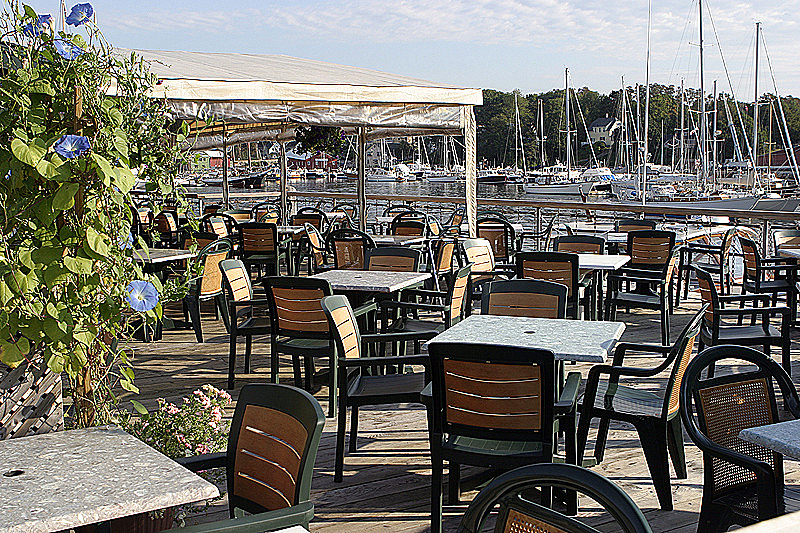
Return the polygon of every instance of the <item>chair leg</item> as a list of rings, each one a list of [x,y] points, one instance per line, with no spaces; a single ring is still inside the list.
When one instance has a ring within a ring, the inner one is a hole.
[[[460,464],[450,461],[448,465],[449,472],[448,477],[448,505],[457,505],[460,501]]]
[[[251,370],[251,363],[252,341],[252,335],[247,335],[246,338],[245,352],[244,369],[246,374],[250,374]]]
[[[443,461],[441,455],[432,449],[431,452],[432,474],[431,487],[431,533],[441,533],[442,527],[442,489]]]
[[[351,422],[349,444],[349,453],[356,453],[357,443],[358,421],[358,406],[355,405],[351,407]],[[341,403],[341,398],[339,400]]]
[[[790,345],[790,339],[785,339],[782,343],[782,366],[791,377],[792,374]]]
[[[300,361],[300,356],[296,355],[292,355],[292,362],[294,378],[295,383],[295,387],[302,388],[302,377]]]
[[[662,510],[669,511],[673,509],[668,458],[667,437],[664,433],[666,428],[660,422],[656,424],[646,423],[637,425],[637,430],[648,467],[657,495]]]
[[[200,304],[199,299],[190,296],[190,297],[185,298],[186,306],[190,316],[192,326],[196,336],[197,343],[203,343],[203,338],[200,311]]]
[[[328,384],[329,388],[328,395],[329,406],[328,411],[328,417],[335,417],[337,398],[337,388],[336,384],[338,383],[337,376],[337,360],[336,355],[332,353],[329,357],[329,377]]]
[[[681,420],[679,416],[675,416],[673,419],[667,422],[667,439],[668,449],[676,475],[677,479],[687,479],[687,474],[683,436]]]
[[[610,420],[607,418],[601,418],[596,440],[595,449],[595,458],[598,465],[603,459],[609,430]]]
[[[577,455],[576,464],[580,466],[582,465],[586,443],[588,439],[588,432],[591,420],[591,417],[588,412],[591,409],[587,405],[580,417],[577,432],[576,455]]]
[[[335,465],[334,482],[341,482],[343,478],[343,470],[344,448],[346,421],[347,408],[344,401],[339,404],[339,409],[337,425],[336,450]],[[353,407],[354,411],[357,408]]]
[[[233,390],[235,386],[235,371],[236,363],[237,337],[236,332],[237,331],[233,330],[230,335],[229,363],[228,376],[228,389]]]

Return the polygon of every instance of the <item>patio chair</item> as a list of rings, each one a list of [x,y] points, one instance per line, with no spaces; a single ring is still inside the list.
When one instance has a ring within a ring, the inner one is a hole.
[[[797,260],[793,258],[774,257],[770,258],[762,258],[755,242],[740,235],[739,240],[744,258],[744,268],[742,293],[761,294],[767,294],[771,296],[773,306],[777,304],[779,294],[785,294],[788,307],[792,310],[796,309],[797,289],[795,285],[797,268]]]
[[[310,275],[335,268],[335,264],[330,262],[328,256],[328,249],[322,236],[318,229],[309,222],[304,225],[305,233],[302,243],[295,249],[295,268],[293,272],[300,273],[302,263],[304,259],[308,259],[308,275]]]
[[[598,531],[576,517],[566,515],[532,500],[531,493],[547,493],[554,488],[577,492],[588,496],[612,517],[616,523],[614,531],[626,533],[652,533],[650,526],[639,508],[621,488],[598,473],[574,465],[556,464],[537,464],[516,468],[497,477],[478,494],[470,504],[457,529],[457,533],[478,533],[485,531],[484,524],[490,513],[499,505],[494,532],[582,533]],[[594,510],[599,506],[590,504]]]
[[[506,279],[511,276],[513,276],[513,272],[508,269],[498,269],[495,263],[491,244],[485,239],[465,239],[461,243],[463,253],[466,258],[466,262],[472,265],[469,291],[471,300],[481,301],[482,288],[485,283],[499,279]],[[468,313],[471,312],[471,306],[468,306]]]
[[[426,213],[411,209],[398,213],[390,223],[389,232],[391,235],[404,236],[426,236],[428,232],[428,223]]]
[[[431,284],[433,289],[437,291],[441,291],[447,287],[447,280],[452,276],[453,270],[453,261],[459,242],[455,239],[440,238],[429,240],[429,247],[427,255],[429,259],[428,264],[420,268],[424,271],[430,272],[432,276]],[[433,258],[432,262],[429,258]]]
[[[567,235],[556,237],[553,241],[553,247],[555,252],[576,253],[605,254],[606,246],[606,242],[604,238],[590,235]]]
[[[342,212],[349,218],[354,220],[357,216],[358,211],[358,207],[356,203],[348,202],[341,202],[343,203],[338,203],[333,207],[332,211],[337,212]]]
[[[181,248],[185,250],[189,250],[191,246],[196,245],[197,249],[201,250],[210,244],[218,240],[220,240],[217,234],[213,233],[198,231],[184,231],[182,237]],[[225,240],[230,243],[231,242],[226,239]]]
[[[490,242],[495,259],[498,265],[505,266],[511,265],[514,260],[514,255],[518,249],[517,238],[513,227],[505,218],[497,217],[482,216],[477,219],[477,237],[486,239]]]
[[[159,238],[158,247],[167,248],[177,248],[181,241],[181,233],[179,227],[177,213],[172,211],[162,211],[153,218],[152,225],[153,230]]]
[[[673,509],[668,458],[668,451],[678,478],[683,479],[687,477],[680,415],[680,389],[686,366],[690,359],[706,308],[704,305],[686,325],[673,346],[626,343],[617,344],[612,365],[595,365],[590,369],[582,402],[578,408],[581,414],[578,430],[578,465],[582,463],[590,423],[593,418],[601,419],[595,446],[595,459],[599,463],[603,460],[610,421],[615,420],[632,424],[636,429],[662,510]],[[630,352],[651,353],[666,357],[660,364],[649,368],[624,366],[624,358]],[[669,374],[663,393],[646,390],[632,381],[658,376],[662,374]],[[619,380],[627,378],[631,381],[621,385]]]
[[[330,222],[325,212],[315,207],[306,206],[299,209],[296,214],[291,217],[290,225],[301,226],[308,224],[313,225],[322,235],[326,235],[330,228]]]
[[[560,398],[556,397],[554,356],[552,351],[499,347],[490,343],[434,343],[429,346],[432,380],[431,395],[428,415],[432,470],[431,493],[431,532],[440,533],[442,524],[442,496],[444,460],[449,462],[449,500],[452,505],[459,500],[460,484],[460,465],[465,464],[507,470],[528,464],[553,462],[557,445],[553,422],[559,421],[559,429],[565,432],[567,462],[575,463],[575,406],[581,373],[573,372],[568,376]]]
[[[242,260],[227,259],[220,263],[227,304],[223,309],[223,321],[230,337],[229,342],[228,389],[234,389],[238,338],[244,336],[246,343],[245,350],[244,371],[249,375],[251,366],[252,340],[253,335],[268,335],[271,330],[270,319],[262,314],[268,312],[268,301],[264,298],[255,298],[248,271]],[[255,311],[260,311],[262,315],[258,315]]]
[[[518,279],[534,279],[553,282],[564,285],[568,289],[567,302],[567,318],[579,319],[579,303],[583,302],[586,319],[590,317],[592,306],[593,285],[591,277],[581,277],[579,270],[579,258],[575,253],[552,252],[543,251],[541,252],[521,252],[516,255],[516,275]]]
[[[732,524],[747,525],[783,514],[797,508],[797,495],[784,499],[783,459],[780,454],[739,438],[738,434],[743,429],[778,422],[778,414],[773,381],[778,384],[783,400],[783,407],[795,418],[800,418],[800,400],[790,377],[775,361],[756,350],[743,346],[721,345],[704,350],[691,361],[686,370],[681,390],[681,416],[688,435],[703,453],[703,494],[697,531],[703,533],[727,531]],[[722,361],[748,365],[731,375],[701,378],[703,374]]]
[[[656,230],[656,222],[653,220],[633,218],[624,218],[616,221],[614,225],[615,232],[620,232],[624,233],[632,231],[645,230]]]
[[[285,243],[279,240],[278,228],[275,223],[255,222],[246,222],[239,225],[239,247],[238,252],[239,256],[251,275],[253,267],[257,268],[257,279],[271,275],[280,275],[280,260],[289,261],[285,247]]]
[[[444,225],[443,230],[443,234],[455,236],[459,235],[461,230],[461,224],[463,223],[466,211],[464,207],[458,206],[451,213]]]
[[[207,214],[200,219],[199,226],[200,230],[206,232],[213,232],[220,238],[226,238],[230,236],[234,237],[238,234],[239,222],[228,214],[219,213]]]
[[[791,351],[790,325],[792,310],[787,307],[769,307],[770,296],[754,294],[720,296],[711,275],[700,268],[695,269],[702,300],[708,307],[700,334],[700,349],[706,346],[714,346],[722,344],[731,344],[762,347],[765,354],[769,357],[771,345],[781,347],[783,369],[791,375]],[[776,313],[781,316],[781,326],[780,330],[770,324],[770,316]],[[731,324],[724,321],[726,317],[737,318],[737,324]],[[743,317],[750,317],[750,325],[742,325]]]
[[[605,316],[615,321],[618,307],[651,309],[660,311],[661,321],[662,345],[670,344],[670,318],[673,303],[672,296],[674,275],[676,270],[680,250],[674,246],[675,234],[671,232],[652,230],[637,230],[628,233],[628,250],[632,260],[626,266],[609,273],[607,280],[607,295],[605,299]],[[635,290],[631,288],[630,283],[636,283]]]
[[[327,241],[327,248],[332,253],[334,260],[334,268],[339,269],[364,270],[366,266],[366,257],[370,250],[374,249],[376,245],[371,236],[356,229],[344,228],[340,228],[331,232],[328,236]]]
[[[222,212],[222,213],[230,216],[240,223],[247,222],[251,220],[251,209],[229,209]]]
[[[223,240],[219,240],[208,245],[199,252],[197,260],[202,263],[203,269],[199,278],[190,280],[188,291],[183,300],[184,307],[196,336],[197,343],[203,343],[202,323],[200,313],[200,302],[214,300],[216,317],[219,310],[225,307],[224,295],[222,285],[222,276],[219,264],[227,258],[231,250],[230,242]]]
[[[543,318],[558,318],[562,319],[566,317],[567,296],[568,290],[566,286],[560,283],[530,279],[517,279],[488,282],[485,287],[482,295],[481,314]]]
[[[414,272],[419,270],[421,255],[420,251],[412,248],[400,246],[384,246],[371,249],[367,252],[366,265],[366,270],[375,271]]]
[[[683,298],[687,300],[692,269],[698,267],[705,271],[720,277],[720,290],[723,295],[731,293],[732,278],[730,250],[737,233],[736,228],[731,228],[725,232],[719,245],[691,242],[682,246],[677,274],[677,288],[675,296],[675,306],[680,304],[681,287],[683,286]],[[707,261],[694,261],[696,255],[709,257]]]
[[[360,331],[351,307],[345,295],[325,296],[321,302],[336,343],[336,359],[338,367],[338,417],[334,481],[341,483],[343,476],[344,448],[347,408],[351,407],[351,422],[349,452],[354,454],[357,443],[358,411],[361,406],[403,403],[420,403],[420,393],[428,381],[428,355],[396,355],[392,357],[369,357],[362,350],[362,343],[389,342],[407,338],[401,333],[361,335]],[[392,374],[370,374],[367,369],[386,364],[421,365],[425,367],[425,372],[404,372]]]
[[[328,357],[328,379],[329,395],[328,416],[333,417],[336,412],[336,402],[337,370],[334,341],[321,302],[323,297],[332,295],[332,290],[328,281],[323,279],[292,277],[267,277],[265,284],[270,307],[271,329],[271,380],[278,383],[279,355],[283,353],[292,356],[295,386],[302,387],[300,359],[302,356],[305,373],[305,389],[311,390],[315,373],[315,358]]]
[[[220,467],[226,467],[227,489],[230,519],[176,530],[194,533],[209,532],[260,531],[280,529],[296,525],[308,528],[314,512],[314,507],[310,499],[312,477],[325,416],[317,400],[307,392],[289,386],[267,383],[245,385],[240,392],[233,417],[226,452],[178,459],[178,463],[195,472]],[[253,514],[235,519],[242,511]]]
[[[272,222],[279,225],[282,219],[279,204],[272,201],[265,201],[255,204],[251,209],[250,218],[255,221],[264,222]],[[263,217],[267,217],[266,221]],[[275,217],[275,221],[271,219]]]

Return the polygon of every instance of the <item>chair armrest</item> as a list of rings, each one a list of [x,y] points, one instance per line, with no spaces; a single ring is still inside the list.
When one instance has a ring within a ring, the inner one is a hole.
[[[790,308],[783,306],[777,307],[761,307],[739,308],[719,309],[714,312],[717,313],[721,316],[749,316],[763,314],[770,314],[774,313],[784,315],[788,315],[792,312]]]
[[[403,308],[438,311],[443,311],[446,306],[439,304],[428,304],[412,302],[406,302],[391,300],[381,300],[377,302],[378,307],[399,308]]]
[[[246,516],[238,518],[229,519],[182,528],[174,528],[169,530],[178,533],[254,533],[268,531],[275,531],[299,525],[306,528],[314,515],[314,504],[308,501],[290,507]]]
[[[443,291],[439,291],[420,289],[403,289],[403,295],[418,296],[436,298],[436,297],[445,298],[447,297],[447,292]]]
[[[205,454],[189,457],[174,459],[177,462],[192,472],[196,472],[213,468],[224,467],[227,465],[227,455],[224,451],[219,453]]]
[[[631,351],[657,353],[665,355],[671,350],[672,346],[667,346],[652,344],[623,342],[616,345],[613,362],[613,366],[621,366],[625,356],[626,352]]]
[[[259,298],[261,299],[256,299],[236,301],[230,301],[229,303],[230,307],[254,306],[257,305],[268,305],[269,300],[264,298]]]
[[[618,276],[617,275],[613,276],[613,279],[618,280],[622,280],[638,282],[655,283],[659,283],[663,284],[666,282],[663,278],[661,272],[657,272],[658,275],[653,277],[645,276],[634,276],[630,275]]]
[[[377,306],[375,302],[369,302],[360,306],[353,310],[354,316],[357,317],[361,316],[369,312],[377,310]]]
[[[770,303],[771,299],[769,295],[765,294],[747,294],[741,295],[718,296],[718,300],[722,303],[735,302],[744,302],[749,301]]]
[[[572,413],[575,411],[579,389],[581,382],[581,372],[570,372],[564,384],[560,398],[554,405],[554,415],[564,415]]]
[[[690,253],[696,253],[707,254],[711,253],[719,255],[721,253],[719,245],[715,245],[698,243],[689,243],[683,247],[683,251]]]
[[[658,374],[664,370],[663,366],[652,368],[629,367],[621,366],[599,365],[595,365],[590,370],[587,378],[587,382],[598,382],[600,374],[606,374],[613,378],[617,379],[622,376],[637,377],[650,377]]]

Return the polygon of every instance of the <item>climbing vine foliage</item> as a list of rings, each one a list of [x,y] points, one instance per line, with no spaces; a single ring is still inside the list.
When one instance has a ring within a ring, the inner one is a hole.
[[[53,19],[13,0],[7,0],[0,14],[0,361],[13,368],[28,359],[31,364],[44,364],[69,376],[77,426],[107,421],[116,384],[135,392],[130,355],[117,347],[132,323],[152,322],[161,316],[161,304],[155,300],[151,309],[131,305],[133,281],[150,284],[159,292],[163,289],[157,279],[142,272],[134,256],[145,242],[132,236],[134,208],[129,193],[134,185],[134,168],[154,196],[174,196],[168,176],[179,162],[175,147],[184,140],[182,133],[169,125],[163,103],[147,95],[155,81],[146,63],[134,55],[122,55],[112,50],[91,18],[91,5],[75,5],[64,32],[54,29]]]

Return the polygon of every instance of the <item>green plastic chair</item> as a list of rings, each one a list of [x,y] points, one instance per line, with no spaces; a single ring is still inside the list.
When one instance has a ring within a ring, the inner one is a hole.
[[[226,466],[230,519],[186,528],[172,529],[184,533],[215,532],[241,533],[271,531],[299,525],[307,529],[315,508],[309,499],[313,471],[325,418],[324,412],[315,398],[305,391],[285,385],[264,383],[245,385],[240,392],[232,422],[227,451],[223,453],[208,454],[176,460],[181,464],[194,472]],[[242,459],[244,450],[249,450],[270,460]]]
[[[219,264],[227,258],[231,250],[231,244],[226,240],[220,239],[204,247],[198,254],[198,259],[203,265],[203,272],[200,277],[191,281],[188,292],[183,300],[184,308],[190,319],[198,343],[203,343],[203,338],[200,311],[200,302],[213,299],[215,303],[215,309],[217,313],[225,307],[224,296],[222,285],[222,276]]]

